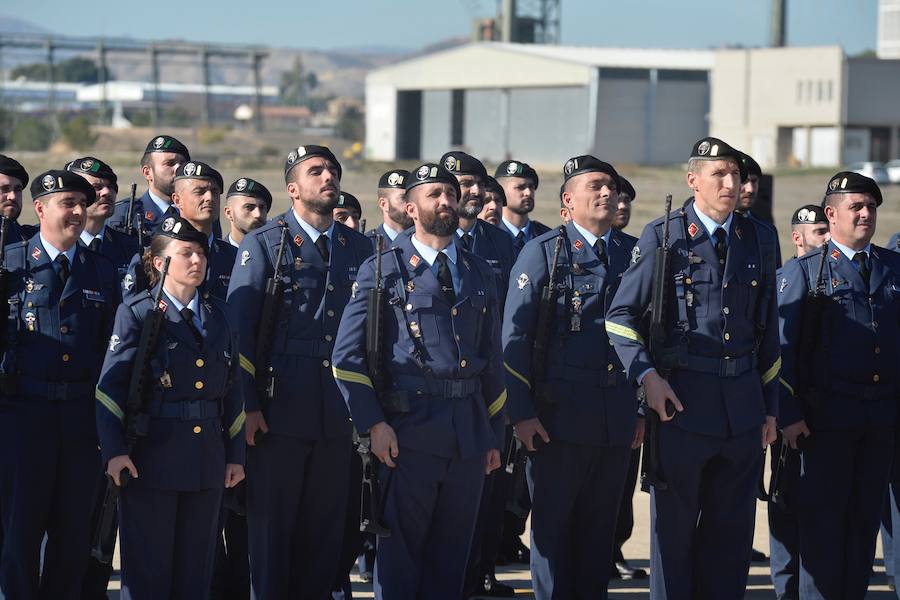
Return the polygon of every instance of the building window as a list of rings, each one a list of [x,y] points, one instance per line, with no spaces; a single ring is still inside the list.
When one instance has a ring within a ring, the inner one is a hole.
[[[833,80],[829,80],[827,83],[827,87],[826,98],[828,102],[832,101],[833,95]]]
[[[452,146],[462,146],[464,143],[464,90],[452,90],[451,97],[451,138],[450,142]]]
[[[801,103],[803,98],[803,82],[801,81],[797,81],[796,96],[796,101],[797,103]]]

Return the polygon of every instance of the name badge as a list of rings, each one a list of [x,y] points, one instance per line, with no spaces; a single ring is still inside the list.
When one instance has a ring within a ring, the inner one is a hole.
[[[93,290],[83,289],[82,292],[86,300],[96,302],[105,302],[105,299],[102,294],[98,291]]]

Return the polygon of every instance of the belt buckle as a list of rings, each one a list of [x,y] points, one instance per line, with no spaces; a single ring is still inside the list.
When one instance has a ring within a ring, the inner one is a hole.
[[[183,420],[203,419],[201,401],[189,401],[181,403],[182,407],[181,411]]]
[[[454,398],[461,398],[463,394],[463,380],[451,380],[449,383],[449,397]]]
[[[737,369],[737,359],[721,359],[720,368],[720,376],[725,377],[732,377],[736,375]]]

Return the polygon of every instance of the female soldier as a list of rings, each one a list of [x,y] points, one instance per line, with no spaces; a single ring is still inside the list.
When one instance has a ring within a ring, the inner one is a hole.
[[[120,486],[120,473],[126,468],[133,479],[121,492],[120,507],[123,599],[206,598],[209,594],[220,505],[224,487],[231,488],[244,478],[244,416],[240,387],[232,384],[239,369],[236,321],[225,302],[213,297],[201,298],[198,291],[206,272],[207,238],[183,219],[170,217],[162,223],[143,260],[151,284],[150,290],[120,305],[97,389],[97,421],[102,454],[109,476]],[[157,307],[165,314],[157,342],[152,351],[143,410],[149,417],[146,436],[139,438],[130,457],[125,443],[125,408],[131,374],[143,366],[135,364],[143,323],[153,308],[160,284],[160,273],[167,257],[171,260]]]

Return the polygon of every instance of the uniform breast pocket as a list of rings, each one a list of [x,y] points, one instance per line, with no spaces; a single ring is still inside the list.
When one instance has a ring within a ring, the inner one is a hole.
[[[313,303],[320,291],[319,279],[316,276],[301,274],[293,278],[291,286],[291,295],[295,309]]]
[[[471,341],[473,345],[478,345],[480,339],[480,335],[489,309],[485,296],[478,295],[469,297],[469,313],[464,321],[460,319],[455,319],[456,334],[466,339]]]
[[[762,282],[761,275],[758,269],[742,269],[736,275],[736,280],[740,286],[740,293],[736,295],[736,301],[739,312],[745,315],[747,319],[753,320],[756,319],[759,296],[762,292]]]
[[[406,313],[405,317],[409,328],[413,335],[421,338],[426,346],[438,346],[440,342],[440,334],[438,324],[437,310],[447,310],[443,304],[438,302],[436,307],[430,294],[408,294],[407,303],[403,308]]]
[[[676,287],[676,296],[683,293],[685,295],[684,301],[690,309],[692,306],[695,317],[707,317],[709,310],[709,299],[712,292],[712,271],[708,268],[699,268],[691,273],[689,278],[685,280],[683,292]],[[682,302],[681,298],[676,297],[676,302]]]
[[[843,290],[839,289],[833,291],[831,298],[832,302],[828,306],[828,312],[830,313],[829,322],[836,323],[844,322],[848,320],[853,321],[856,315],[855,306],[852,291],[848,288]]]

